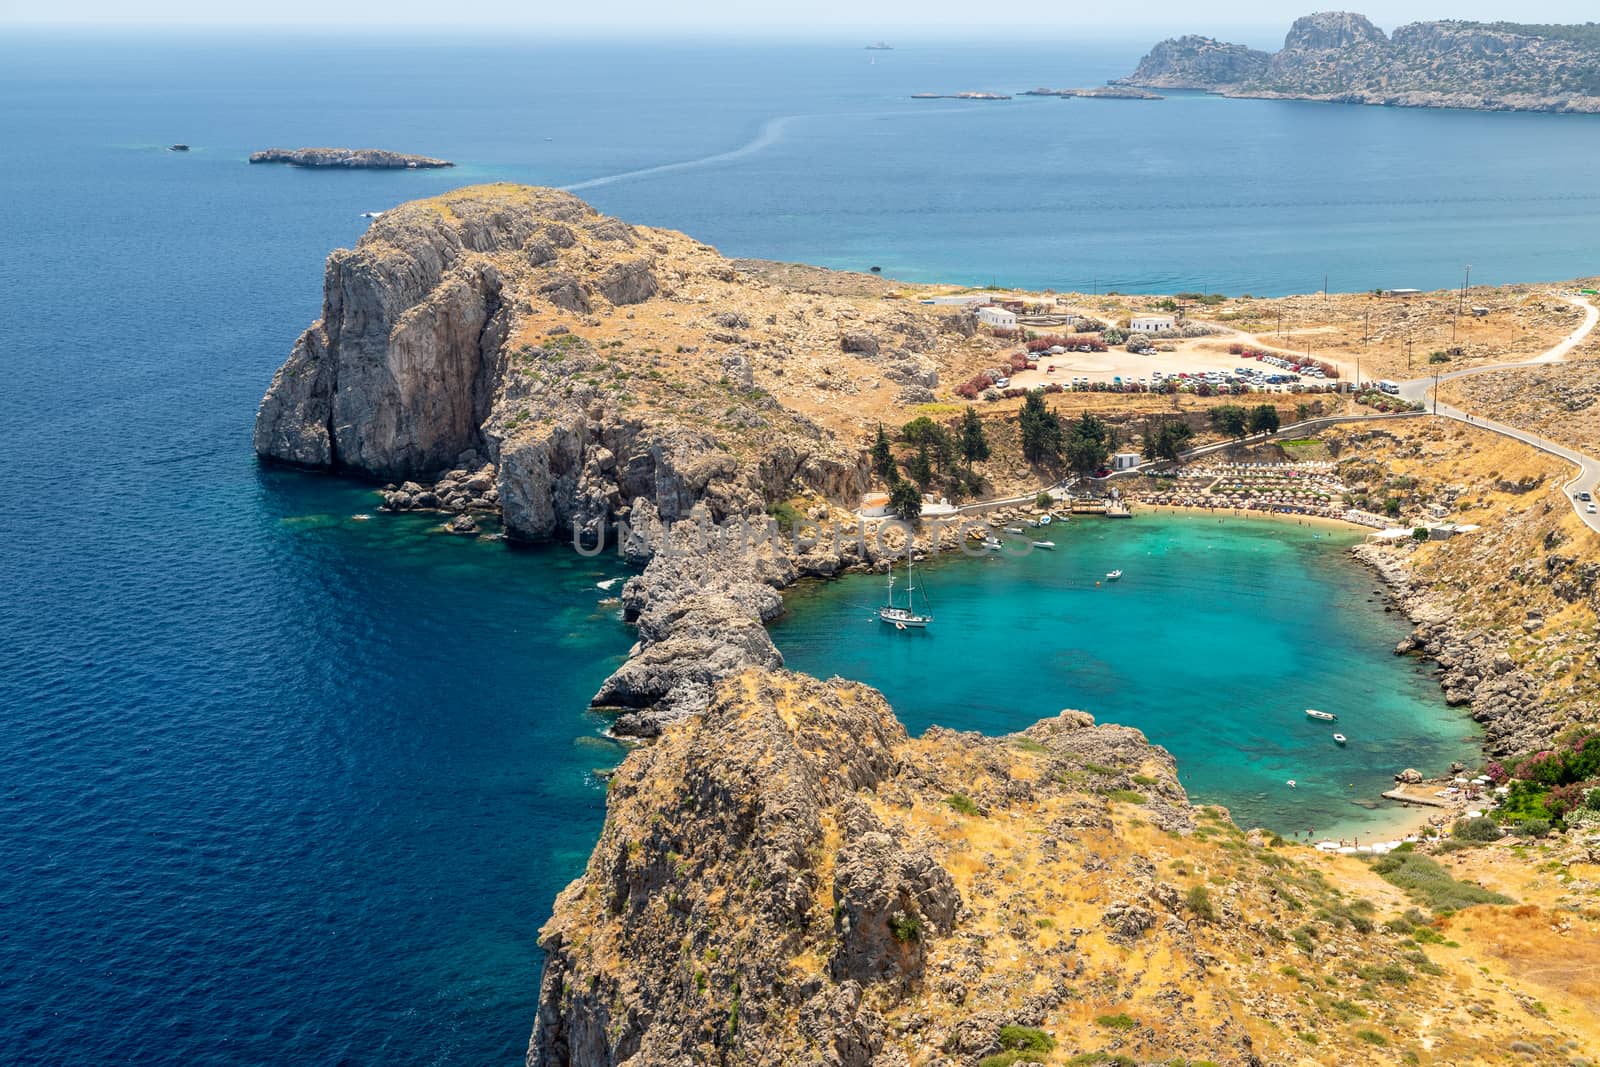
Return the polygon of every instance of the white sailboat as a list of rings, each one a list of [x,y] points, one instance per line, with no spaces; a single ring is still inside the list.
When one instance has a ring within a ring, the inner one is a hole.
[[[926,612],[926,595],[924,594],[925,613],[917,613],[913,602],[916,588],[913,577],[913,564],[908,553],[905,607],[897,606],[895,598],[895,578],[892,561],[889,568],[887,599],[885,605],[879,608],[878,616],[881,622],[893,626],[898,630],[926,628],[933,620],[932,612]]]

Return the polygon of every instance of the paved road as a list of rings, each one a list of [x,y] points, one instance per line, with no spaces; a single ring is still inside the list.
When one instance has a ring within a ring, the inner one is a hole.
[[[1569,353],[1586,339],[1600,321],[1600,309],[1582,297],[1564,296],[1565,300],[1586,310],[1583,324],[1554,347],[1532,360],[1482,366],[1399,383],[1401,397],[1437,410],[1438,415],[1499,433],[1566,460],[1574,465],[1578,473],[1564,487],[1576,514],[1593,530],[1600,534],[1600,514],[1589,514],[1586,505],[1572,498],[1583,490],[1600,499],[1600,460],[1526,431],[1474,415],[1437,401],[1431,395],[1437,385],[1459,378],[1508,369],[1547,365],[1563,361]]]

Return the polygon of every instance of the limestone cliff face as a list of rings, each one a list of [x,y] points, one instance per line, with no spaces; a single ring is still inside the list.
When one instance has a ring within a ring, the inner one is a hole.
[[[1207,89],[1234,96],[1275,97],[1401,106],[1600,113],[1600,37],[1585,26],[1546,26],[1450,21],[1423,22],[1402,26],[1390,37],[1364,16],[1349,12],[1322,12],[1298,18],[1287,33],[1283,48],[1270,56],[1205,38],[1184,37],[1158,43],[1124,84]]]
[[[337,250],[327,260],[322,317],[302,335],[260,404],[254,446],[262,458],[398,481],[429,481],[485,460],[494,465],[498,501],[508,532],[523,537],[596,536],[602,526],[644,504],[651,518],[672,522],[703,502],[715,519],[760,514],[767,503],[802,489],[844,499],[864,486],[865,468],[854,441],[841,442],[753,385],[750,357],[735,351],[699,356],[700,346],[679,343],[671,355],[650,342],[652,319],[668,329],[695,285],[711,280],[738,295],[737,274],[712,250],[678,234],[640,229],[601,215],[568,193],[514,186],[483,186],[385,211],[353,250]],[[644,326],[629,343],[604,336],[629,331],[636,320]]]

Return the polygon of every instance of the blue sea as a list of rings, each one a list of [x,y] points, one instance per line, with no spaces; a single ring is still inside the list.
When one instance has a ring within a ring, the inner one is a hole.
[[[978,104],[910,101],[911,92],[1093,84],[1129,70],[1147,42],[904,43],[888,54],[833,44],[389,40],[355,33],[301,37],[52,37],[8,32],[0,47],[0,449],[6,472],[0,558],[0,1062],[512,1064],[531,1029],[540,961],[534,939],[558,889],[580,870],[604,812],[594,771],[620,758],[585,701],[633,640],[597,585],[625,574],[618,562],[446,537],[425,517],[376,517],[369,486],[256,466],[249,426],[269,376],[319,309],[324,256],[359,239],[363,213],[472,181],[511,180],[573,186],[606,212],[690,231],[732,255],[793,259],[915,278],[1038,286],[1274,292],[1454,283],[1467,262],[1476,281],[1555,279],[1595,272],[1600,119],[1349,108],[1178,95],[1158,103],[1033,99]],[[857,580],[799,593],[777,636],[798,665],[882,684],[909,721],[1008,730],[1068,705],[1143,727],[1179,754],[1191,789],[1274,826],[1348,815],[1337,778],[1363,789],[1405,752],[1459,752],[1467,731],[1387,648],[1396,632],[1330,542],[1139,521],[1105,546],[1087,526],[1024,587],[979,563],[938,572],[949,606],[929,644],[825,643],[816,627],[860,612],[876,590]],[[251,149],[309,144],[373,145],[455,158],[453,171],[320,173],[244,164]],[[1293,713],[1320,704],[1351,712],[1352,749],[1326,753]],[[1206,663],[1189,663],[1173,635],[1192,626],[1211,634]],[[1207,758],[1208,735],[1249,751],[1246,772]],[[1305,812],[1268,787],[1278,776],[1304,778]],[[1114,592],[1083,584],[1114,560],[1130,574]],[[966,649],[960,675],[927,658],[927,649]],[[1209,688],[1207,733],[1183,716]]]

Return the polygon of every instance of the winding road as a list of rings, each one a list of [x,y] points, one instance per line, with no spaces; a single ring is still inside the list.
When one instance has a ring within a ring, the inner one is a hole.
[[[1584,323],[1552,348],[1532,360],[1481,366],[1399,383],[1399,392],[1403,398],[1428,407],[1439,416],[1451,418],[1466,424],[1499,433],[1572,463],[1578,472],[1564,487],[1568,500],[1581,520],[1595,532],[1600,534],[1600,515],[1588,512],[1588,505],[1575,498],[1581,491],[1600,497],[1600,460],[1527,431],[1475,415],[1438,401],[1434,394],[1437,386],[1455,379],[1498,371],[1547,365],[1561,362],[1586,339],[1600,321],[1600,309],[1583,297],[1563,295],[1562,299],[1585,310]]]

